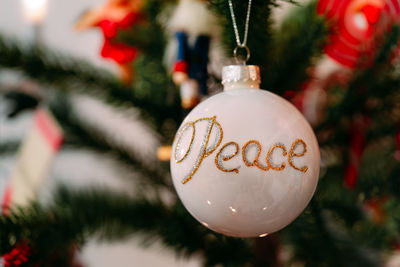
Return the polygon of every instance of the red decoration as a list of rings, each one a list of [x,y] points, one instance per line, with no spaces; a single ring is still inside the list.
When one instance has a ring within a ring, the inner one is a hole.
[[[180,60],[176,62],[174,66],[174,70],[172,71],[176,72],[180,72],[187,73],[188,71],[188,65],[187,61],[183,60]]]
[[[121,43],[116,40],[118,33],[122,31],[127,31],[131,30],[133,26],[145,21],[142,9],[144,4],[144,0],[108,0],[105,4],[87,11],[77,22],[75,26],[77,30],[82,30],[94,27],[99,27],[102,31],[104,38],[104,43],[101,50],[101,56],[112,60],[116,62],[120,70],[121,79],[128,85],[132,82],[134,74],[130,63],[135,59],[138,53],[138,48]]]
[[[395,241],[393,246],[395,250],[400,251],[400,240],[397,240]]]
[[[4,267],[14,267],[19,266],[28,261],[28,258],[31,254],[31,250],[29,246],[25,243],[21,243],[17,245],[8,253],[3,255],[2,257],[4,261]]]
[[[134,60],[136,56],[138,51],[136,47],[126,45],[126,44],[116,42],[115,38],[118,32],[122,30],[128,30],[134,25],[141,19],[141,15],[134,12],[130,12],[125,17],[118,21],[113,21],[109,19],[105,19],[99,22],[99,26],[103,33],[105,40],[101,52],[101,57],[112,59],[119,64],[123,64],[128,63]]]
[[[351,162],[346,169],[345,176],[345,182],[346,186],[350,188],[354,188],[358,177],[358,161],[357,163]]]
[[[12,190],[11,186],[7,186],[7,188],[5,190],[1,205],[1,211],[2,211],[4,215],[9,215],[11,199],[12,197]]]
[[[367,66],[371,64],[377,49],[375,43],[378,36],[383,36],[383,34],[391,23],[398,22],[400,18],[400,5],[399,0],[320,0],[318,3],[317,12],[322,15],[326,15],[326,17],[331,23],[335,32],[329,38],[329,44],[324,48],[327,55],[342,65],[352,68],[359,66]]]
[[[354,188],[356,184],[358,176],[358,172],[361,159],[365,146],[366,142],[365,137],[365,132],[368,126],[370,120],[366,117],[362,117],[364,118],[359,118],[353,126],[351,134],[351,138],[349,160],[349,164],[346,169],[345,174],[345,185],[349,188]]]
[[[400,127],[398,127],[397,132],[395,138],[396,150],[400,151]]]

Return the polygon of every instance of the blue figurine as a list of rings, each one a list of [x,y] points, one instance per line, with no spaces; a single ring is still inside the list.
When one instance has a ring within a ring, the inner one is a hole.
[[[195,107],[200,101],[208,95],[207,81],[209,76],[209,55],[212,41],[216,39],[220,32],[218,20],[214,13],[207,8],[207,2],[202,0],[180,0],[176,8],[171,17],[168,27],[172,35],[172,43],[174,44],[173,57],[172,78],[175,84],[180,86],[181,103],[183,108],[188,111]]]
[[[173,76],[174,82],[181,85],[182,107],[186,109],[192,109],[199,101],[199,92],[202,96],[206,96],[208,92],[207,84],[208,74],[207,68],[209,59],[208,56],[209,51],[210,37],[205,35],[200,35],[197,37],[193,46],[188,45],[188,35],[184,32],[177,32],[175,36],[176,36],[178,43],[178,48],[177,59],[174,67]]]

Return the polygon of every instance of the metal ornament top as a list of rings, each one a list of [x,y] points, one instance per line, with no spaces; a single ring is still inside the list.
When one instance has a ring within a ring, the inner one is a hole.
[[[260,70],[258,66],[254,65],[246,65],[240,64],[242,65],[231,65],[223,67],[222,74],[222,83],[224,86],[224,90],[247,87],[245,88],[259,88],[259,84],[261,83]]]
[[[229,7],[233,25],[237,45],[233,51],[233,55],[236,61],[237,65],[225,66],[222,71],[222,83],[224,86],[224,90],[227,90],[241,88],[258,88],[261,82],[260,73],[259,67],[254,65],[246,65],[245,63],[249,60],[250,56],[250,51],[246,44],[247,44],[248,32],[250,16],[251,10],[252,0],[249,0],[248,5],[246,18],[245,23],[245,29],[244,33],[243,42],[241,42],[239,33],[233,8],[232,0],[229,0]],[[244,49],[245,53],[243,60],[239,60],[238,51],[240,49]]]

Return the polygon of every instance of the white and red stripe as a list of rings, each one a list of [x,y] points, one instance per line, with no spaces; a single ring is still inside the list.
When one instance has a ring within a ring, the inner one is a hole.
[[[367,66],[373,63],[372,61],[377,50],[376,43],[377,37],[382,37],[384,33],[390,29],[390,25],[400,21],[400,4],[399,0],[319,0],[317,10],[318,14],[325,15],[335,33],[331,34],[329,38],[329,43],[325,48],[326,54],[333,59],[344,66],[352,68],[359,66]]]

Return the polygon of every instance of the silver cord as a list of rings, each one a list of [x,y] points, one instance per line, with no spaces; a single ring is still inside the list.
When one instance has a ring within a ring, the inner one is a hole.
[[[250,17],[252,0],[249,0],[247,11],[246,19],[245,24],[245,30],[244,35],[243,42],[240,41],[240,37],[237,26],[236,19],[233,8],[232,0],[229,0],[229,6],[235,34],[236,40],[238,47],[243,48],[245,47],[247,43],[248,31]]]

